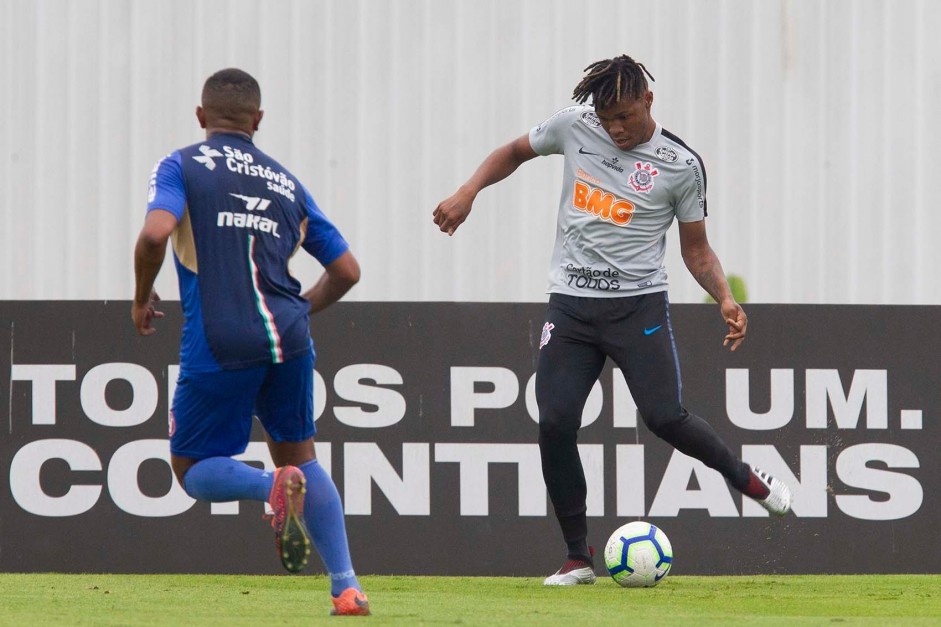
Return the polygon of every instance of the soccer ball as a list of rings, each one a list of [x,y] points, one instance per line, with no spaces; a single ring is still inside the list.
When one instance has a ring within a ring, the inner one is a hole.
[[[646,522],[634,521],[620,527],[611,535],[606,545],[604,553],[605,564],[614,581],[625,587],[649,587],[657,585],[670,571],[673,559],[673,553],[671,543],[662,529]]]

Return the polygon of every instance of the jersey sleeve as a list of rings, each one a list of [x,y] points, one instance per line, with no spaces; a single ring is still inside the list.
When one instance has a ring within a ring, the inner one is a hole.
[[[706,182],[705,167],[697,155],[691,154],[686,161],[687,167],[676,190],[675,207],[675,212],[678,222],[694,222],[702,220],[707,215],[706,192]]]
[[[324,266],[328,265],[349,249],[349,246],[338,230],[323,213],[312,197],[306,187],[302,186],[307,208],[308,225],[305,238],[302,244],[303,248]]]
[[[536,153],[542,156],[564,153],[564,132],[571,127],[571,115],[581,107],[571,106],[560,110],[538,125],[532,128],[529,133],[529,139],[531,146]]]
[[[186,196],[180,151],[176,151],[159,160],[150,174],[147,211],[155,209],[163,209],[173,214],[178,220],[182,219],[186,204]]]

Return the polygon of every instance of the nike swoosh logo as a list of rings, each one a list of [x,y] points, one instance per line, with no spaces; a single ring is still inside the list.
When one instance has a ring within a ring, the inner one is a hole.
[[[579,151],[579,154],[587,155],[591,155],[598,156],[598,153],[589,152],[584,150],[584,147],[580,147],[578,153]]]
[[[644,335],[648,336],[653,334],[654,333],[662,327],[662,325],[657,325],[657,326],[650,328],[645,328],[643,332],[644,332]]]

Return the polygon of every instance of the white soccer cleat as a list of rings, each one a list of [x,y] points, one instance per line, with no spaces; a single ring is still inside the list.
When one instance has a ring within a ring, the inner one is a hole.
[[[581,585],[585,584],[590,585],[595,583],[596,577],[591,567],[583,567],[585,568],[574,569],[564,573],[560,571],[548,577],[544,581],[544,585],[549,586],[558,586]]]
[[[592,565],[582,560],[575,560],[569,559],[565,563],[558,571],[544,580],[544,585],[551,586],[588,585],[594,584],[596,580]]]
[[[759,504],[772,514],[782,516],[791,510],[792,495],[786,484],[755,467],[750,465],[750,468],[754,476],[764,485],[768,488],[769,492],[768,496],[763,499],[755,499]]]

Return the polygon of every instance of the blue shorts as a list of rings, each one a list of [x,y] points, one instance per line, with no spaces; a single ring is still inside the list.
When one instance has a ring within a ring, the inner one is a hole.
[[[170,425],[170,450],[173,455],[197,460],[215,456],[234,456],[244,452],[250,439],[253,415],[257,418],[274,442],[302,442],[316,434],[313,416],[313,380],[314,356],[312,352],[279,364],[207,373],[180,373],[172,405]]]

